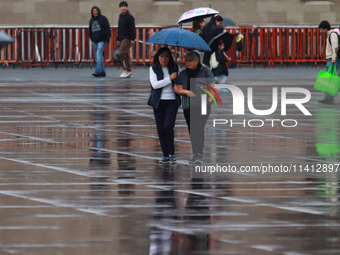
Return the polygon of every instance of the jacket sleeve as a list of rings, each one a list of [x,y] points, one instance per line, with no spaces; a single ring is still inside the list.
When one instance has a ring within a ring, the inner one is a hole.
[[[89,36],[92,41],[92,29],[91,24],[92,18],[89,23]]]
[[[330,36],[332,51],[332,60],[336,60],[337,56],[339,42],[338,41],[338,37],[336,33],[334,32],[335,33],[331,33]]]
[[[120,17],[118,20],[118,25],[117,32],[116,41],[120,41],[119,36],[119,27]]]
[[[136,39],[136,35],[135,20],[134,18],[131,14],[131,18],[129,26],[130,32],[130,40],[133,41]]]
[[[220,63],[224,63],[228,61],[224,58],[224,57],[222,52],[220,51],[218,51],[214,54],[216,55],[216,60]]]
[[[153,70],[151,66],[150,68],[150,80],[151,86],[155,89],[159,89],[164,87],[171,83],[170,77],[164,78],[164,79],[159,81],[157,80],[157,76],[155,72]]]

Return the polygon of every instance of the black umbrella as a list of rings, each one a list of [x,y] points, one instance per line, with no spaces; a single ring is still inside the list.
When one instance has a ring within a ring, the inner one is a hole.
[[[224,27],[233,26],[231,25],[236,25],[236,22],[228,18],[223,17],[223,19],[222,26]]]
[[[232,45],[234,37],[235,36],[227,32],[225,32],[216,36],[210,40],[208,44],[210,47],[212,51],[216,51],[218,48],[218,43],[221,39],[224,44],[224,50],[222,51],[228,51],[228,50]]]
[[[13,42],[14,41],[13,38],[4,33],[0,31],[0,48],[4,47],[9,43]]]

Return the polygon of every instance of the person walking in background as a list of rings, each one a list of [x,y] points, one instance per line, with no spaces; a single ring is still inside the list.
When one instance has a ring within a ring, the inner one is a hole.
[[[228,61],[232,60],[231,59],[230,57],[225,58],[224,55],[225,54],[223,50],[224,50],[224,44],[222,40],[219,40],[217,46],[218,48],[211,57],[215,57],[215,61],[219,62],[218,63],[218,65],[216,68],[212,68],[212,72],[215,78],[215,82],[221,84],[225,84],[227,79],[227,77],[229,74],[228,69],[225,63]],[[228,92],[228,90],[224,88],[221,88],[220,91],[223,92]]]
[[[174,129],[178,108],[181,103],[180,96],[174,93],[174,82],[180,69],[174,60],[171,52],[168,47],[160,48],[155,55],[153,60],[153,64],[150,68],[150,73],[151,93],[148,101],[148,105],[153,107],[153,110],[155,118],[158,134],[163,156],[159,162],[162,163],[176,163],[176,158],[174,155],[175,151],[174,146]]]
[[[338,48],[339,44],[338,37],[337,33],[332,31],[330,25],[328,21],[324,20],[319,24],[319,28],[323,34],[324,33],[326,36],[326,59],[327,61],[326,66],[326,70],[327,72],[330,67],[330,66],[335,64],[334,68],[338,69],[340,65],[340,61],[337,57]],[[325,94],[325,95],[324,99],[318,101],[321,103],[328,104],[332,104],[334,101],[334,97],[330,96],[332,95]]]
[[[105,16],[101,15],[101,11],[98,7],[94,6],[91,10],[92,17],[89,23],[89,30],[90,38],[93,44],[93,50],[95,55],[96,63],[96,67],[95,71],[92,75],[96,77],[105,77],[106,75],[103,60],[103,53],[105,46],[109,43],[111,35],[110,25],[108,20]]]
[[[202,35],[202,32],[204,27],[206,23],[205,23],[204,19],[200,19],[193,21],[193,32],[199,35]]]
[[[223,27],[222,25],[223,19],[221,16],[217,15],[214,15],[209,22],[205,25],[201,34],[202,38],[208,43],[216,36],[221,33],[222,33],[224,28]],[[212,53],[210,52],[205,52],[204,55],[203,60],[203,64],[207,66],[209,66],[209,61]]]
[[[119,77],[124,78],[133,77],[132,72],[130,61],[130,47],[135,45],[136,34],[135,21],[134,17],[130,13],[128,10],[128,5],[126,1],[122,1],[119,5],[121,12],[119,16],[118,24],[118,28],[117,45],[120,45],[119,58],[121,64],[123,68],[123,73]]]

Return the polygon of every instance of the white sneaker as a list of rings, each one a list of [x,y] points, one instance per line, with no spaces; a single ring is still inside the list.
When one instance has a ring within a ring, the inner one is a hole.
[[[125,72],[124,76],[122,73],[123,76],[119,76],[122,78],[129,78],[130,77],[130,73],[126,72]]]
[[[127,77],[133,78],[133,76],[132,72],[127,74],[129,74],[129,76]]]
[[[121,78],[125,78],[127,73],[125,70],[124,70],[122,74],[120,76]]]

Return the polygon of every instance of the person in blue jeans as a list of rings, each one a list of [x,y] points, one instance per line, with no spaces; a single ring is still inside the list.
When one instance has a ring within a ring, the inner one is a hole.
[[[214,51],[216,59],[217,63],[218,61],[218,65],[217,67],[212,69],[212,72],[215,78],[215,81],[219,83],[220,84],[225,84],[227,79],[227,77],[229,74],[228,70],[225,64],[229,59],[230,62],[231,58],[229,56],[226,60],[226,58],[224,58],[224,44],[222,40],[219,40],[217,45],[218,47],[219,48],[215,51]],[[226,89],[221,87],[220,92],[230,92]]]
[[[91,11],[92,18],[89,23],[89,30],[90,38],[93,43],[93,50],[95,55],[96,63],[96,70],[92,75],[96,77],[105,77],[106,75],[105,69],[103,61],[103,54],[105,46],[109,43],[111,35],[110,25],[108,20],[105,16],[101,15],[101,11],[98,7],[94,6]]]
[[[326,66],[326,70],[327,72],[331,65],[336,65],[333,67],[337,69],[340,65],[340,61],[337,57],[338,47],[339,43],[338,38],[338,36],[335,31],[334,33],[331,29],[329,22],[324,20],[319,25],[319,27],[320,31],[326,35],[326,58],[327,62]],[[335,98],[330,95],[326,94],[325,95],[324,99],[318,101],[321,103],[327,104],[331,104],[334,103],[334,99]]]

